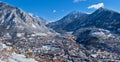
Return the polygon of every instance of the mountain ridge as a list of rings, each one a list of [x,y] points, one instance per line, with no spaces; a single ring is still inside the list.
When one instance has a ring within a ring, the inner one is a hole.
[[[55,22],[54,22],[47,24],[47,28],[48,27],[52,28],[58,32],[62,31],[63,31],[63,32],[67,30],[64,30],[67,25],[68,24],[72,22],[73,22],[79,18],[81,18],[88,15],[89,14],[78,12],[80,11],[73,11],[71,12],[67,15],[61,19]],[[63,28],[60,28],[61,27]],[[59,30],[60,30],[61,31],[59,31]]]
[[[5,32],[13,33],[17,32],[22,33],[22,32],[26,33],[30,33],[28,34],[33,33],[44,33],[48,34],[53,33],[49,31],[53,31],[51,29],[46,27],[45,24],[46,24],[43,18],[38,17],[36,16],[32,16],[28,13],[23,11],[23,10],[18,8],[2,2],[0,2],[0,10],[1,8],[0,13],[0,24],[1,34],[4,34],[4,32],[7,33]]]
[[[115,25],[115,23],[113,23],[115,19],[117,23],[118,22],[119,25],[120,15],[120,13],[112,10],[110,10],[106,8],[100,8],[98,9],[92,13],[87,15],[88,16],[86,16],[82,18],[77,17],[79,18],[75,18],[78,20],[73,21],[65,26],[65,28],[63,27],[60,28],[62,29],[69,32],[70,31],[74,31],[80,28],[87,27],[91,27],[89,26],[94,27],[96,27],[101,28],[102,28],[102,27],[101,25],[101,27],[100,27],[100,23],[102,25],[103,21],[104,22],[109,24],[110,23],[113,25]],[[109,29],[107,27],[105,28],[105,26],[103,26],[103,27],[104,28],[107,29]],[[107,24],[103,24],[105,25],[109,26]],[[117,28],[119,28],[118,25]],[[59,22],[58,20],[57,22]],[[63,24],[65,24],[64,22]],[[109,22],[110,21],[112,22]]]

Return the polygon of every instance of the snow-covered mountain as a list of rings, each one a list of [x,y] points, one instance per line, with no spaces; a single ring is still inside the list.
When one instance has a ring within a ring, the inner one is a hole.
[[[36,33],[43,33],[50,34],[52,30],[46,27],[45,24],[45,20],[44,19],[37,16],[32,15],[18,8],[2,2],[0,2],[0,31],[2,35],[5,33],[11,33],[9,34],[16,33],[29,33],[27,34]]]
[[[60,31],[62,31],[58,29],[60,29],[64,30],[68,32],[71,31],[75,31],[81,28],[90,27],[94,27],[107,29],[112,31],[118,33],[120,32],[120,25],[119,27],[120,23],[120,13],[116,12],[115,11],[104,8],[100,8],[91,14],[85,14],[80,16],[76,18],[72,17],[73,16],[77,16],[75,14],[71,14],[71,17],[68,17],[66,18],[72,20],[70,23],[69,20],[65,20],[69,22],[69,23],[64,22],[65,19],[63,19],[67,17],[66,16],[62,19],[59,21],[57,21],[49,24],[47,25],[55,30]],[[63,23],[62,22],[63,25],[60,24],[61,20]],[[77,13],[77,14],[81,15],[78,13]],[[56,23],[58,24],[53,24]],[[59,26],[61,27],[56,27]]]
[[[68,14],[69,14],[62,18],[63,18],[55,22],[52,22],[52,23],[47,24],[48,27],[53,28],[54,30],[58,32],[62,32],[62,33],[67,31],[70,31],[70,29],[73,30],[74,28],[71,27],[66,27],[69,24],[77,20],[82,19],[83,17],[87,16],[87,14],[84,13],[82,13],[78,11],[73,11]],[[72,29],[71,28],[72,28]]]
[[[58,21],[47,24],[48,27],[45,26],[46,24],[45,20],[42,18],[34,15],[30,13],[27,13],[22,10],[18,8],[7,4],[2,2],[0,2],[0,62],[37,62],[35,61],[42,62],[112,62],[120,62],[120,36],[118,35],[116,35],[120,33],[120,13],[110,10],[103,8],[101,8],[97,10],[91,14],[87,14],[76,11],[74,11],[70,13]],[[59,35],[55,35],[59,33],[54,32],[54,30],[61,33],[65,33],[63,34]],[[52,35],[47,35],[50,34]]]
[[[118,33],[120,28],[119,24],[120,26],[120,13],[116,12],[115,11],[104,8],[100,8],[94,12],[87,17],[83,23],[80,23],[85,25],[83,26],[79,26],[78,30],[79,28],[88,27],[95,27],[100,28],[107,29],[114,32]]]

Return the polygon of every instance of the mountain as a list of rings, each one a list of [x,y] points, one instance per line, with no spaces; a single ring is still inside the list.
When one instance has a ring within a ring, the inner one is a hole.
[[[110,31],[118,33],[119,32],[120,26],[119,27],[120,23],[120,13],[116,12],[115,11],[104,8],[100,8],[91,14],[85,19],[83,23],[81,23],[81,25],[84,24],[84,26],[79,26],[78,30],[79,28],[88,27],[94,27],[106,29],[110,30]]]
[[[45,24],[45,20],[43,18],[36,16],[30,14],[18,8],[2,2],[0,2],[0,31],[1,35],[4,35],[6,33],[12,34],[17,33],[25,33],[29,34],[34,33],[47,33],[45,34],[52,33],[49,31],[53,31],[52,30],[46,27]]]
[[[118,35],[120,32],[120,15],[119,13],[109,9],[101,8],[97,10],[91,14],[87,14],[76,11],[74,11],[70,13],[64,17],[62,19],[52,23],[47,24],[43,18],[36,16],[30,13],[27,13],[22,10],[18,8],[7,4],[2,2],[0,2],[0,54],[0,62],[47,62],[120,62],[120,35]],[[57,33],[53,31],[55,30],[56,31],[60,33],[64,33],[65,34],[57,35],[54,34],[58,34]],[[51,28],[55,29],[53,30],[49,28]],[[70,35],[69,33],[70,31]],[[71,33],[72,31],[72,35]]]
[[[72,35],[73,34],[75,37],[76,35],[76,41],[80,43],[83,43],[90,42],[91,40],[94,41],[92,40],[96,41],[100,39],[98,37],[97,39],[98,35],[100,38],[103,37],[105,38],[110,36],[112,35],[110,34],[115,34],[119,35],[120,33],[120,25],[119,27],[120,23],[120,13],[119,13],[115,11],[104,8],[100,8],[98,9],[94,12],[91,14],[90,14],[83,18],[82,19],[80,18],[77,20],[72,22],[67,25],[66,24],[66,28],[70,29],[68,30],[72,29],[76,29],[71,31],[73,31]],[[90,35],[93,30],[93,33],[95,33],[96,37],[95,37],[90,36]],[[109,33],[110,35],[108,35]]]
[[[67,17],[66,16],[62,19],[59,21],[57,21],[49,24],[47,25],[55,30],[60,31],[62,30],[60,29],[67,31],[67,32],[71,32],[72,31],[73,32],[81,28],[92,27],[102,28],[110,30],[113,32],[118,33],[120,33],[120,25],[119,27],[120,23],[120,13],[116,12],[115,11],[104,8],[100,8],[91,14],[87,14],[81,15],[82,16],[75,18],[70,17],[66,18],[72,20],[70,23],[69,20],[65,20],[69,22],[69,23],[64,22],[65,19],[63,19]],[[60,24],[61,20],[63,23],[62,22],[63,25]],[[75,14],[71,14],[74,16],[75,16]],[[56,23],[58,24],[53,24]],[[78,12],[77,14],[79,14]],[[58,26],[60,27],[57,27]]]
[[[0,62],[2,61],[3,62],[31,62],[29,61],[36,62],[65,62],[70,61],[68,62],[74,61],[74,62],[81,59],[83,60],[87,59],[87,57],[83,52],[81,47],[79,50],[79,46],[72,38],[72,36],[54,36],[57,33],[52,30],[46,27],[44,22],[43,19],[42,19],[31,14],[27,13],[22,10],[18,8],[7,4],[2,2],[0,2],[0,34],[1,34],[0,38],[0,42],[1,42],[7,46],[13,48],[11,52],[11,49],[9,48],[8,50],[5,46],[5,48],[1,48],[0,51],[1,55],[0,56]],[[40,35],[48,34],[45,36],[35,36],[39,34],[40,32]],[[47,35],[51,33],[52,31],[53,35]],[[17,36],[11,36],[15,34],[16,34],[17,32]],[[36,35],[32,34],[30,33],[36,33]],[[10,53],[14,52],[16,53],[14,55],[14,53],[12,54]],[[25,33],[26,35],[23,34]],[[76,58],[75,60],[73,59]],[[75,51],[74,49],[75,47]],[[77,59],[78,58],[80,59]]]
[[[66,31],[69,31],[69,29],[73,30],[74,28],[71,27],[68,28],[68,27],[66,27],[69,24],[79,19],[82,19],[83,17],[87,16],[87,14],[84,13],[82,13],[78,11],[73,11],[61,19],[55,22],[53,22],[46,25],[49,27],[55,30],[55,31],[57,31],[57,32],[66,32]],[[72,29],[71,28],[72,28]]]

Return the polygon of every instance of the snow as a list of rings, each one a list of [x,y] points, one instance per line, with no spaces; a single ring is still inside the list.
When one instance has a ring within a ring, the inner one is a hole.
[[[7,54],[10,52],[3,52],[1,51],[3,48],[7,48],[8,51],[10,51],[8,50],[12,48],[11,47],[4,45],[6,44],[0,43],[0,49],[0,53],[2,53],[0,56],[0,62],[38,62],[34,60],[36,59],[30,58],[26,58],[25,55],[21,54],[16,54],[15,52],[10,55]],[[7,60],[3,60],[2,57],[6,56],[4,55],[8,55],[8,59]]]
[[[79,16],[77,15],[76,14],[74,18],[77,18]]]
[[[10,34],[8,33],[7,33],[2,37],[5,39],[11,39],[12,38]]]
[[[32,37],[37,36],[47,36],[47,34],[45,33],[34,33],[36,34],[31,34]]]
[[[20,25],[15,27],[19,29],[21,30],[24,30],[24,27]]]
[[[18,62],[13,59],[12,58],[8,58],[8,61],[11,62]]]
[[[2,20],[1,23],[2,25],[4,22],[4,20]]]
[[[72,34],[73,32],[72,30],[71,32],[67,32],[68,34]]]
[[[32,26],[33,28],[37,28],[33,23]]]
[[[8,25],[6,29],[9,29],[10,27],[10,25]]]
[[[99,54],[91,54],[92,57],[96,58],[98,55]]]
[[[6,48],[7,46],[4,44],[0,43],[0,51],[2,48]]]
[[[0,62],[7,62],[5,61],[4,61],[0,59]]]
[[[108,30],[104,30],[100,29],[101,30],[92,30],[90,33],[90,34],[92,37],[96,37],[100,39],[106,39],[110,37],[112,37],[112,35]]]
[[[36,62],[34,59],[30,58],[26,58],[24,55],[20,54],[13,54],[9,59],[10,62]]]
[[[52,48],[49,46],[42,46],[42,48],[40,49],[45,50],[50,50]]]
[[[48,34],[44,33],[39,33],[35,35],[42,36],[46,36]]]
[[[99,37],[103,37],[101,36],[105,37],[105,34],[102,32],[95,32],[91,34],[93,37],[97,37],[95,36]]]
[[[52,45],[45,45],[43,46],[42,46],[41,50],[45,52],[43,53],[54,52],[55,53],[56,52],[60,52],[62,50],[58,47],[56,47]]]
[[[24,36],[24,33],[17,33],[16,35],[17,37],[21,37]]]
[[[32,17],[33,17],[33,14],[31,13],[27,13]]]

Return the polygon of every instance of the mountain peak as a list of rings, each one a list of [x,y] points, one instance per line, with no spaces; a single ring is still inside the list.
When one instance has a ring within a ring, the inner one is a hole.
[[[87,15],[86,13],[83,13],[75,10],[67,14],[64,18],[78,18],[82,16]]]
[[[0,0],[0,9],[4,10],[15,9],[18,7],[15,7],[4,2],[1,2]]]
[[[0,7],[4,5],[6,5],[6,3],[0,1]]]
[[[31,33],[29,34],[34,33],[47,33],[51,31],[45,26],[44,19],[40,18],[41,17],[32,16],[26,12],[21,9],[18,8],[11,5],[7,4],[3,2],[0,2],[0,27],[1,31],[0,32],[5,33],[5,31],[11,33],[19,32],[22,33],[20,32],[25,33]]]
[[[70,14],[76,14],[81,12],[75,10],[69,13]]]
[[[106,8],[105,8],[102,7],[97,10],[102,11],[113,11],[111,10],[110,10]]]
[[[75,10],[71,12],[67,15],[73,15],[80,14],[78,15],[82,14],[86,14],[87,13],[83,13],[76,10]]]

